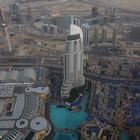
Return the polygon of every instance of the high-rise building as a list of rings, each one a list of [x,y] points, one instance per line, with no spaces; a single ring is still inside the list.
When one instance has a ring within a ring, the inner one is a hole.
[[[57,35],[57,30],[58,32],[57,28],[57,25],[50,24],[50,33],[56,35]]]
[[[32,18],[31,9],[31,7],[27,7],[27,12],[26,19],[29,20]]]
[[[10,5],[10,12],[13,14],[19,14],[19,3],[14,3]]]
[[[89,31],[90,29],[88,23],[84,23],[86,24],[82,24],[83,38],[83,45],[84,47],[88,47],[89,45]]]
[[[99,38],[99,25],[95,25],[94,28],[94,42],[95,46],[98,46]]]
[[[102,37],[101,41],[104,42],[106,42],[107,36],[107,26],[103,26],[102,29]]]
[[[98,7],[94,6],[93,8],[92,6],[92,17],[94,17],[98,16],[99,12],[98,14]]]
[[[115,17],[116,15],[116,8],[112,7],[111,10],[110,15],[111,17]]]
[[[49,25],[47,24],[43,24],[42,26],[42,30],[47,33],[49,33],[50,29]]]
[[[105,14],[104,12],[105,16],[109,16],[110,11],[109,8],[105,8]]]
[[[61,94],[63,98],[68,98],[70,96],[70,92],[72,88],[78,87],[84,85],[83,68],[83,33],[81,29],[81,28],[76,25],[72,24],[70,24],[70,33],[71,34],[67,35],[66,45],[64,51],[64,57],[63,55],[64,61],[64,76],[63,83],[61,91]]]
[[[20,10],[20,6],[19,3],[13,3],[15,4],[11,4],[10,7],[11,18],[13,21],[20,22],[21,20]]]
[[[109,20],[110,9],[109,8],[105,8],[104,16],[103,20],[103,24],[108,25],[110,18]]]
[[[114,24],[112,36],[112,43],[115,47],[116,42],[117,32],[117,28]]]
[[[79,26],[80,26],[81,22],[80,24],[80,19],[76,17],[74,17],[73,20],[73,24]]]

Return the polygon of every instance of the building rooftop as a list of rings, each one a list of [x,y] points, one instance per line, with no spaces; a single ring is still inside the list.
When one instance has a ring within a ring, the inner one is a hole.
[[[23,94],[18,94],[18,96],[17,96],[15,105],[12,116],[13,119],[18,119],[21,115],[24,108],[25,102],[25,95]]]
[[[15,120],[1,120],[0,123],[0,129],[7,129],[14,128],[15,122]]]
[[[31,92],[38,93],[42,94],[42,93],[46,94],[50,93],[50,90],[48,86],[44,87],[34,87],[36,88],[31,87],[27,87],[25,90],[25,92]]]
[[[48,128],[48,123],[46,119],[42,117],[37,117],[35,118],[31,121],[30,126],[34,131],[39,131],[44,130]]]
[[[20,129],[22,129],[28,126],[28,120],[26,119],[19,119],[16,123],[16,127]]]
[[[27,83],[32,82],[34,82],[32,83],[36,82],[37,78],[38,74],[37,76],[37,70],[35,68],[31,67],[24,67],[20,69],[21,68],[16,68],[12,67],[10,70],[6,69],[6,68],[5,66],[5,70],[1,70],[0,68],[0,82],[1,84],[8,83],[24,83],[29,82]],[[39,77],[42,78],[42,75],[46,73],[45,72]],[[40,79],[40,83],[42,80],[44,79]],[[40,68],[39,71],[40,73]]]
[[[13,94],[14,86],[10,85],[12,86],[8,86],[4,85],[2,86],[0,86],[0,95],[1,99],[3,97],[11,97]]]

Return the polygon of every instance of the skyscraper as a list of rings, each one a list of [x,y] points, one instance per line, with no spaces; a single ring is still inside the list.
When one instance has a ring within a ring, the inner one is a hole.
[[[11,4],[10,7],[10,12],[13,14],[19,14],[19,3],[13,3],[15,4]]]
[[[88,47],[89,45],[89,28],[90,30],[88,23],[84,23],[86,24],[82,24],[83,38],[83,45],[84,47]]]
[[[114,24],[113,26],[113,30],[112,39],[112,43],[115,47],[116,42],[117,32],[117,28]]]
[[[99,38],[99,25],[95,25],[94,28],[94,42],[95,46],[98,46]]]
[[[62,87],[61,92],[62,97],[67,98],[70,96],[70,92],[72,88],[78,87],[84,85],[83,68],[83,33],[81,29],[81,28],[76,25],[72,24],[70,24],[70,33],[71,34],[67,35],[66,45],[64,51],[64,76],[63,83]]]
[[[20,7],[19,3],[15,3],[10,5],[10,9],[11,17],[12,21],[19,22],[21,21],[20,8]]]
[[[73,19],[73,24],[79,26],[80,26],[80,19],[76,17],[74,18]]]
[[[99,13],[98,12],[98,7],[94,6],[93,8],[92,6],[92,17],[97,17]]]
[[[107,36],[107,26],[103,26],[102,29],[102,37],[101,41],[104,42],[106,42]]]

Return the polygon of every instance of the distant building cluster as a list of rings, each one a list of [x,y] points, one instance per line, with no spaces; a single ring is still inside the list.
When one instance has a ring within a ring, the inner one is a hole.
[[[113,44],[114,45],[116,44],[116,40],[122,38],[122,34],[121,33],[115,24],[112,24],[108,25],[102,25],[104,26],[100,25],[95,25],[90,29],[93,31],[90,31],[91,36],[90,39],[91,41],[92,39],[96,47],[97,46],[101,44],[99,43],[103,43],[108,42]]]
[[[100,58],[98,59],[95,58],[94,61],[90,62],[90,67],[86,69],[90,70],[89,71],[89,72],[93,72],[100,75],[100,74],[106,76],[114,76],[118,78],[119,79],[120,77],[124,77],[130,79],[134,78],[135,79],[140,79],[140,73],[139,66],[140,68],[139,62],[135,62],[135,64],[133,61],[125,60],[109,60]]]
[[[42,30],[43,32],[49,36],[50,36],[57,39],[65,39],[67,34],[69,31],[68,32],[71,23],[73,22],[73,24],[78,26],[79,28],[80,26],[83,32],[83,45],[84,47],[88,47],[89,45],[89,39],[90,27],[88,23],[87,23],[79,17],[73,16],[59,16],[57,17],[53,17],[42,19],[36,19],[35,23],[35,27],[38,29]]]
[[[140,91],[137,89],[136,91],[136,87],[132,86],[128,88],[126,83],[126,87],[125,85],[112,84],[111,82],[110,84],[97,82],[95,85],[95,93],[92,94],[93,99],[91,105],[90,103],[90,108],[93,112],[93,114],[96,114],[100,120],[109,124],[115,124],[115,123],[120,127],[124,127],[122,126],[127,125],[130,127],[134,127],[139,126],[140,122],[140,116],[139,118],[140,112],[139,108],[140,106],[140,100],[139,93]],[[119,119],[119,123],[118,121]]]
[[[112,85],[106,85],[101,83],[97,83],[96,85],[96,89],[94,90],[96,90],[93,98],[93,102],[92,107],[94,113],[94,110],[99,118],[108,120],[112,119],[114,114],[113,114],[116,108],[119,106],[122,99],[121,98],[121,93],[120,89]]]

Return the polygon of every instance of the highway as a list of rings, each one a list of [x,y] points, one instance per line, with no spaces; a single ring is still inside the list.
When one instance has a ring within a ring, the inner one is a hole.
[[[54,71],[62,72],[63,70],[63,65],[62,61],[63,62],[61,57],[59,58],[39,58],[35,57],[37,58],[26,57],[22,57],[20,58],[1,58],[0,61],[0,65],[3,66],[24,66],[22,67],[27,66],[43,66],[48,68],[49,70]],[[102,75],[101,76],[96,74],[91,71],[87,71],[83,73],[85,74],[84,75],[87,80],[94,80],[103,82],[107,83],[116,84],[122,85],[120,84],[126,84],[126,83],[132,87],[136,88],[140,88],[140,79],[138,80],[136,80],[121,78],[114,77]]]
[[[112,78],[109,76],[99,76],[92,73],[87,72],[89,73],[84,73],[86,79],[91,80],[93,80],[100,81],[104,83],[116,84],[120,84],[120,86],[127,83],[131,86],[130,87],[140,88],[140,80],[131,80],[119,78],[112,77]]]

